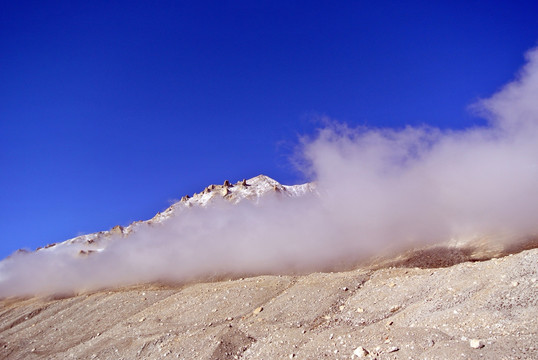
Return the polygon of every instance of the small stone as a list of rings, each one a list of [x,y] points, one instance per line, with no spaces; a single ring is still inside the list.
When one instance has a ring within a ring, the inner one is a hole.
[[[226,321],[232,321],[233,319],[233,317],[228,317],[227,316]]]
[[[147,318],[143,317],[139,319],[139,323],[140,322],[146,321],[144,320]]]
[[[350,290],[346,287],[343,287],[342,289],[343,291],[347,291]]]
[[[516,281],[514,281],[510,283],[512,284],[511,285],[514,287],[518,286],[520,284]]]
[[[343,311],[345,307],[342,305],[340,307],[339,305],[339,310],[342,311]]]
[[[368,355],[369,353],[368,351],[361,346],[359,346],[354,350],[353,355],[358,356],[356,357],[362,358]]]
[[[471,339],[470,342],[470,347],[476,349],[478,349],[484,347],[484,345],[480,340],[476,339]]]
[[[295,353],[294,355],[293,353],[289,355],[289,358],[292,359],[295,357]]]
[[[260,313],[262,310],[263,312],[263,306],[262,308],[261,306],[253,310],[253,314],[256,315]]]
[[[394,347],[390,347],[387,351],[389,353],[390,353],[394,352],[399,351],[399,347],[393,346]]]
[[[359,307],[360,308],[357,308],[356,312],[361,313],[365,312],[364,311],[364,309]]]

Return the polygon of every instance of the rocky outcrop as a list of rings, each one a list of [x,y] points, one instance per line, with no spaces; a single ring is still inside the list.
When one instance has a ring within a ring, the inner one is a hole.
[[[113,235],[123,235],[124,229],[122,226],[118,225],[116,225],[110,230],[110,234]]]

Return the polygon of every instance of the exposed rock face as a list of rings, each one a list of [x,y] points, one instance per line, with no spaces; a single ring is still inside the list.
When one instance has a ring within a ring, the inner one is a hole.
[[[122,226],[118,225],[115,225],[110,231],[111,235],[123,235],[124,228]]]
[[[369,359],[477,359],[538,359],[536,339],[538,332],[538,249],[532,249],[499,258],[470,262],[468,258],[457,257],[436,265],[430,259],[421,264],[419,256],[408,255],[415,261],[408,268],[396,258],[388,268],[379,264],[341,273],[317,273],[304,276],[261,276],[230,281],[172,286],[151,285],[84,294],[62,299],[46,298],[0,300],[0,358],[5,359],[134,359],[138,358],[151,359],[165,357],[187,359],[281,359],[286,358],[309,359],[346,359],[363,357]]]

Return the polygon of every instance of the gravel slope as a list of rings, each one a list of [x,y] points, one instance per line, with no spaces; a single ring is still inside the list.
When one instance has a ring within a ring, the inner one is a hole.
[[[474,258],[464,253],[439,250],[409,254],[407,258],[338,273],[317,273],[301,276],[266,276],[172,287],[152,285],[83,294],[67,298],[4,299],[0,303],[0,359],[146,359],[169,358],[194,359],[324,359],[376,358],[384,359],[538,359],[538,249],[534,248],[497,258],[468,261]]]

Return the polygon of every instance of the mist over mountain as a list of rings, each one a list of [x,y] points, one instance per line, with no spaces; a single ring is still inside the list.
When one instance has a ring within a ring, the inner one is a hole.
[[[315,136],[301,138],[297,161],[312,180],[310,184],[285,186],[265,176],[209,188],[189,199],[185,198],[152,220],[116,228],[109,232],[84,236],[30,253],[16,253],[0,262],[0,296],[66,293],[160,281],[181,282],[214,277],[324,270],[341,263],[351,263],[391,249],[405,250],[419,245],[484,239],[504,243],[518,242],[538,234],[538,106],[538,49],[527,52],[527,62],[515,79],[489,98],[476,103],[471,109],[488,119],[488,125],[460,130],[443,130],[427,126],[396,129],[356,128],[328,119]]]

